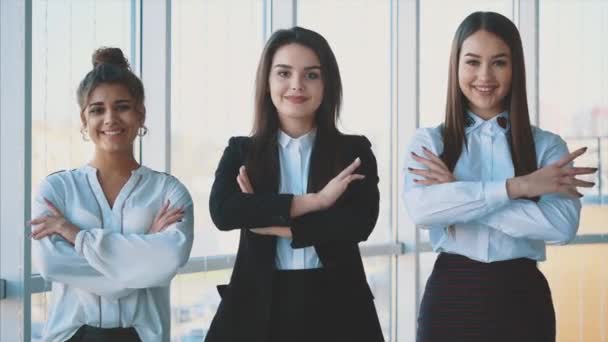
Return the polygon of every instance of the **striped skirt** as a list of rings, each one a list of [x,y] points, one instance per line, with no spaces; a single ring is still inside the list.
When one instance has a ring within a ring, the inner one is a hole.
[[[555,315],[550,291],[546,279],[538,269],[535,261],[525,258],[489,263],[478,262],[456,254],[441,253],[436,260],[433,271],[427,283],[421,305],[418,320],[417,342],[457,342],[461,341],[472,342],[477,341],[508,342],[555,342]]]

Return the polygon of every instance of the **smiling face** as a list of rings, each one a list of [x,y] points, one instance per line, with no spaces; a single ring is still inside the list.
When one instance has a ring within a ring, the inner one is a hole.
[[[466,98],[469,110],[485,119],[489,119],[505,110],[505,100],[511,89],[512,71],[511,52],[506,43],[496,35],[484,30],[479,30],[463,41],[460,53],[458,67],[458,80],[460,89]]]
[[[144,122],[143,105],[136,104],[133,98],[125,86],[120,84],[109,84],[105,83],[99,85],[90,93],[89,100],[82,113],[83,126],[87,129],[89,137],[95,145],[96,152],[113,153],[133,153],[133,143],[138,133],[139,128],[143,126]]]
[[[296,43],[281,46],[276,52],[273,58],[268,79],[271,98],[273,103],[277,110],[282,125],[286,122],[298,122],[309,125],[314,123],[315,114],[323,99],[324,85],[321,73],[321,67],[319,59],[312,49]]]

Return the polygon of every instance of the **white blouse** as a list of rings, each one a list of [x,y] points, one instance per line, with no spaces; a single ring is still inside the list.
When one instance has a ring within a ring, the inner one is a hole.
[[[540,261],[545,259],[545,243],[565,244],[575,237],[578,228],[581,205],[580,200],[555,193],[541,196],[539,203],[523,199],[509,199],[506,188],[506,180],[514,176],[514,170],[507,138],[509,127],[503,128],[497,122],[497,117],[486,121],[472,113],[468,113],[470,124],[465,130],[466,142],[453,173],[457,181],[449,183],[428,186],[414,183],[414,179],[423,179],[407,171],[408,167],[420,169],[427,168],[412,158],[411,151],[423,156],[422,146],[439,156],[443,152],[442,126],[418,129],[407,150],[406,163],[402,171],[405,178],[403,198],[411,218],[420,227],[429,229],[430,241],[435,251],[459,254],[481,262],[491,262],[524,257]],[[533,137],[536,149],[537,163],[541,167],[554,163],[569,153],[566,144],[558,135],[533,127]],[[507,117],[509,113],[503,113],[498,116]],[[454,224],[452,232],[447,228]]]
[[[49,213],[43,199],[48,199],[62,212],[67,220],[81,229],[76,238],[74,246],[58,235],[32,241],[34,261],[43,278],[52,282],[52,303],[48,320],[43,331],[43,341],[66,341],[83,325],[105,328],[124,327],[134,327],[143,342],[170,341],[170,282],[179,268],[187,262],[193,242],[193,204],[187,189],[173,176],[151,170],[143,165],[135,170],[116,198],[114,205],[110,207],[98,181],[96,169],[88,165],[77,169],[55,173],[47,177],[42,183],[32,206],[32,219]],[[171,207],[182,207],[185,212],[184,218],[158,233],[146,234],[156,214],[168,199]]]

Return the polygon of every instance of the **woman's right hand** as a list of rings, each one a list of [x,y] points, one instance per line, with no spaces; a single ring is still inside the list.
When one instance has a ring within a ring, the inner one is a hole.
[[[593,187],[596,183],[580,180],[574,176],[581,175],[592,174],[596,172],[598,168],[582,167],[570,167],[569,164],[586,152],[587,148],[583,147],[565,156],[558,161],[552,164],[539,169],[534,172],[527,175],[512,178],[507,181],[507,190],[510,199],[514,199],[524,197],[534,197],[550,193],[559,193],[573,197],[582,197],[583,195],[578,192],[577,187],[584,187],[588,188]]]
[[[353,162],[329,182],[322,190],[317,193],[317,196],[321,209],[326,209],[332,206],[337,200],[346,190],[352,181],[364,179],[366,176],[359,174],[355,174],[354,171],[360,166],[361,162],[360,158],[356,158]]]
[[[148,229],[147,234],[152,234],[160,232],[164,230],[169,226],[174,223],[180,221],[184,216],[184,212],[182,208],[175,208],[169,209],[170,201],[168,200],[161,208],[156,215],[152,224]]]

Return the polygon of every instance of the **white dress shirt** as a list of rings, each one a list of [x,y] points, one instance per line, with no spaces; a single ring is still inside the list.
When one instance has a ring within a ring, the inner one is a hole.
[[[279,192],[296,195],[307,194],[310,158],[316,135],[316,131],[314,130],[296,139],[292,138],[281,130],[278,134],[278,147],[280,171],[280,179]],[[282,270],[305,269],[320,268],[322,265],[315,250],[314,246],[297,249],[291,247],[292,240],[288,238],[277,237],[276,264],[276,268]]]
[[[468,113],[470,123],[465,130],[467,145],[463,150],[454,170],[455,182],[427,186],[414,183],[413,179],[423,179],[409,172],[408,167],[422,169],[427,168],[416,162],[410,155],[411,150],[423,157],[423,146],[439,156],[443,151],[442,126],[417,129],[408,149],[404,169],[405,184],[403,198],[411,218],[419,227],[429,229],[430,241],[435,251],[459,254],[481,262],[490,262],[524,257],[539,261],[545,260],[545,243],[565,244],[575,237],[578,228],[581,205],[579,198],[570,198],[558,193],[543,195],[538,203],[523,199],[509,199],[506,188],[506,180],[514,176],[514,170],[507,138],[509,127],[503,128],[497,123],[497,117],[486,121],[472,113]],[[532,126],[538,166],[542,167],[554,163],[568,153],[567,145],[559,136]],[[506,111],[498,116],[508,117]],[[449,224],[454,226],[452,232],[448,228]]]
[[[170,341],[170,282],[180,266],[186,263],[191,249],[193,237],[193,208],[191,198],[186,188],[174,177],[167,174],[153,171],[143,166],[133,171],[130,178],[120,191],[112,208],[108,203],[97,177],[97,169],[87,165],[77,169],[55,173],[49,176],[42,182],[32,207],[32,218],[49,213],[42,198],[50,200],[64,215],[67,220],[81,229],[76,238],[74,247],[57,234],[33,242],[34,261],[43,278],[52,282],[52,303],[48,320],[43,331],[43,340],[53,342],[66,341],[83,325],[105,328],[124,327],[134,327],[143,342]],[[182,207],[185,212],[184,218],[159,233],[146,234],[157,212],[168,199],[171,207]]]

